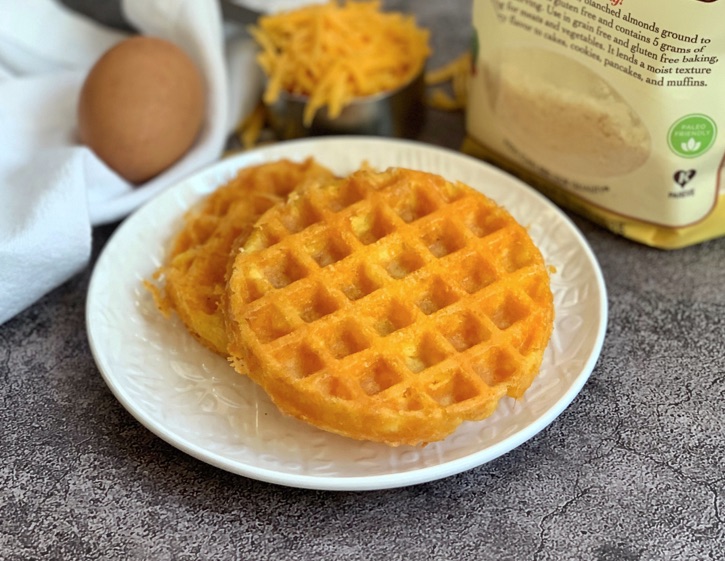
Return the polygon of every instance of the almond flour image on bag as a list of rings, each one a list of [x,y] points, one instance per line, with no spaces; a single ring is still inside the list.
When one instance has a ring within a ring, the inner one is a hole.
[[[499,54],[497,63],[485,68],[488,98],[497,126],[514,147],[534,161],[545,163],[554,174],[582,179],[618,176],[632,171],[644,164],[650,155],[651,143],[648,130],[626,100],[596,73],[574,59],[543,49],[517,49]]]
[[[474,0],[473,19],[475,38],[466,121],[467,135],[463,150],[492,162],[523,178],[561,204],[633,240],[660,248],[683,247],[725,234],[725,193],[723,165],[725,150],[725,61],[725,1],[671,0],[666,11],[644,0]]]

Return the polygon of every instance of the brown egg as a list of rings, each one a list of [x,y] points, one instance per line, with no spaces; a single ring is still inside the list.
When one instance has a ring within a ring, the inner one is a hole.
[[[78,128],[81,142],[87,145],[111,168],[130,182],[137,184],[150,179],[166,169],[183,156],[193,144],[202,126],[205,113],[205,97],[203,77],[189,56],[173,43],[157,38],[137,36],[118,43],[103,55],[89,72],[81,91],[78,107]]]

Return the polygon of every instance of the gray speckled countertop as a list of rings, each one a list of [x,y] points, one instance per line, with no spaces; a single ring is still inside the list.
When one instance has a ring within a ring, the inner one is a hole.
[[[86,338],[84,314],[90,267],[0,328],[0,560],[41,559],[78,560],[318,559],[585,560],[607,561],[725,559],[725,343],[725,238],[670,253],[640,246],[572,216],[597,255],[608,287],[610,320],[602,355],[587,384],[568,409],[540,434],[496,460],[456,476],[407,488],[359,493],[291,489],[247,479],[200,462],[160,440],[135,420],[110,393],[93,361]],[[470,0],[444,1],[397,2],[412,9],[433,31],[435,62],[451,58],[467,47]],[[462,137],[462,117],[457,114],[432,113],[422,140],[456,148]],[[113,225],[94,230],[95,257],[114,229]],[[109,18],[115,14],[90,2],[74,2]]]

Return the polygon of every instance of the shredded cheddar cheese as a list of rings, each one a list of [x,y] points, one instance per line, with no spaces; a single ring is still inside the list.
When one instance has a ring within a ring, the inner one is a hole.
[[[257,143],[260,137],[266,121],[266,112],[264,107],[260,101],[249,115],[248,115],[240,122],[235,131],[243,149],[249,149],[254,147]]]
[[[268,104],[274,103],[282,91],[308,97],[304,115],[305,124],[310,125],[316,112],[325,105],[330,117],[335,118],[351,100],[396,89],[406,84],[422,71],[430,51],[428,46],[429,32],[417,26],[413,17],[396,12],[382,12],[380,1],[347,1],[343,3],[333,1],[323,4],[313,4],[294,10],[263,16],[251,31],[261,50],[257,60],[268,77],[263,99]]]
[[[428,105],[437,109],[452,111],[466,109],[468,93],[468,82],[470,74],[471,58],[470,53],[465,53],[442,67],[428,72],[425,77],[426,86],[439,86],[449,83],[452,95],[440,87],[433,89],[429,95],[427,101]]]

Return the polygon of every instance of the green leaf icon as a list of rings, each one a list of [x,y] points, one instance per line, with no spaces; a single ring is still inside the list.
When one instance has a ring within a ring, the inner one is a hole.
[[[696,152],[701,147],[702,143],[697,141],[693,137],[689,137],[691,138],[686,142],[681,143],[681,148],[683,152]]]

